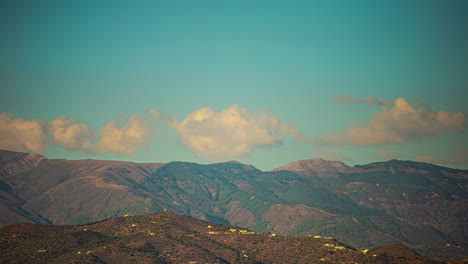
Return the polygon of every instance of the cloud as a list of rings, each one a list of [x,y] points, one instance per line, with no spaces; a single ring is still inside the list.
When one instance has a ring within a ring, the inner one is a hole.
[[[381,157],[385,160],[390,160],[398,158],[399,154],[394,151],[386,150],[380,150],[379,152]]]
[[[418,156],[414,159],[417,161],[430,163],[441,164],[464,164],[468,163],[468,149],[465,149],[454,153],[450,156],[445,158],[441,158],[433,156]]]
[[[453,131],[462,132],[467,124],[465,114],[461,112],[453,113],[442,111],[434,111],[419,101],[414,102],[413,105],[404,98],[398,98],[393,102],[389,102],[388,99],[379,100],[372,98],[363,99],[369,104],[382,106],[381,111],[371,116],[370,122],[359,122],[351,123],[348,128],[343,131],[337,131],[326,135],[321,139],[317,141],[319,144],[336,146],[349,145],[356,145],[360,146],[371,145],[398,144],[422,140],[424,137],[439,136],[448,131]]]
[[[146,113],[151,117],[154,119],[160,120],[167,124],[172,125],[176,124],[177,123],[177,119],[172,115],[161,111],[156,109],[148,109]]]
[[[393,102],[389,99],[384,99],[386,98],[379,99],[371,97],[366,96],[362,99],[359,99],[353,98],[345,94],[340,94],[332,98],[336,101],[342,102],[350,104],[367,104],[377,106],[392,106]]]
[[[394,104],[394,102],[389,99],[384,99],[386,98],[379,99],[371,97],[366,96],[363,98],[363,102],[370,105],[379,106],[393,106]]]
[[[161,117],[163,114],[160,110],[154,109],[149,109],[148,111],[147,109],[147,114],[153,117],[153,118],[157,118],[156,119]]]
[[[94,136],[91,130],[85,122],[74,123],[74,119],[70,118],[68,119],[65,117],[59,117],[49,123],[49,130],[53,139],[54,144],[65,148],[71,150],[83,150],[88,152],[92,151],[93,147]]]
[[[0,113],[0,149],[13,150],[11,151],[43,152],[51,143],[69,150],[78,150],[96,154],[101,154],[109,152],[114,152],[127,155],[137,152],[155,133],[155,129],[148,117],[142,117],[135,115],[130,116],[127,121],[121,119],[121,122],[110,121],[100,129],[100,133],[95,132],[84,121],[77,121],[73,118],[61,117],[49,122],[45,120],[36,119],[26,120],[18,118],[14,118],[12,114]],[[163,114],[152,108],[147,114],[156,119],[167,119],[171,116]]]
[[[3,149],[15,151],[22,151],[43,152],[47,147],[48,142],[47,131],[47,121],[37,119],[27,120],[15,118],[10,114],[1,113],[0,116],[0,149]]]
[[[149,121],[142,117],[135,115],[131,115],[126,124],[120,125],[115,121],[110,121],[100,129],[101,137],[96,148],[98,153],[114,152],[128,155],[137,152],[141,147],[145,145],[150,138],[155,134],[155,130],[151,125]]]
[[[350,104],[357,104],[361,103],[361,100],[353,98],[345,94],[340,94],[336,96],[333,99],[336,101],[342,102]]]
[[[263,112],[251,112],[238,105],[231,105],[233,106],[217,112],[207,107],[203,107],[194,111],[182,121],[174,123],[174,127],[181,137],[181,143],[191,149],[197,155],[206,157],[212,160],[229,159],[241,157],[246,155],[256,148],[269,147],[282,144],[287,135],[296,136],[300,134],[291,126],[283,123],[274,115]]]

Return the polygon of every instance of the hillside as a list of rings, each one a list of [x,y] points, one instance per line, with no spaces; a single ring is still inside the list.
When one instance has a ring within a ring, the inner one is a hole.
[[[464,263],[460,261],[445,262],[421,256],[400,245],[391,245],[366,252],[357,251],[330,238],[316,237],[286,237],[273,234],[259,233],[238,227],[222,225],[168,212],[161,212],[142,216],[130,216],[115,218],[91,224],[58,226],[23,223],[10,226],[0,229],[0,263],[265,263],[417,263]]]
[[[217,223],[240,226],[256,231],[269,232],[291,236],[303,236],[312,235],[329,236],[360,250],[395,243],[402,244],[424,255],[445,258],[468,258],[467,224],[468,200],[468,171],[458,170],[423,163],[395,160],[351,167],[339,162],[326,161],[321,159],[300,161],[268,172],[261,171],[252,166],[233,162],[204,165],[186,162],[156,163],[136,163],[116,161],[48,159],[39,155],[4,151],[0,151],[0,208],[3,212],[0,224],[5,225],[26,221],[45,224],[81,224],[129,214],[140,215],[166,210]]]

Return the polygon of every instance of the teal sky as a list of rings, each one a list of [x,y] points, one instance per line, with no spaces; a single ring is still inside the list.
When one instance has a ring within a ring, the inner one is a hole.
[[[199,1],[1,1],[0,6],[0,114],[0,148],[21,151],[38,152],[50,158],[84,159],[115,159],[139,162],[165,162],[177,160],[205,163],[236,159],[265,170],[296,160],[321,157],[351,164],[359,164],[395,158],[425,161],[448,166],[468,169],[468,138],[466,134],[468,102],[468,1]],[[211,108],[213,115],[201,122],[188,116],[202,107]],[[56,131],[53,120],[61,117],[70,121]],[[238,116],[227,124],[223,110]],[[100,130],[113,119],[112,132]],[[163,113],[156,117],[147,113],[150,108]],[[133,117],[138,127],[124,127]],[[398,98],[407,103],[409,108],[396,103]],[[368,98],[380,99],[379,105]],[[416,98],[427,106],[415,103]],[[34,124],[39,130],[29,129]]]

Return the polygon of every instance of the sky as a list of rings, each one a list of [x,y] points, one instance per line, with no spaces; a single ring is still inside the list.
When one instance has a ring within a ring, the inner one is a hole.
[[[441,1],[359,1],[273,1],[178,0],[172,1],[25,1],[0,1],[0,145],[0,149],[39,153],[49,158],[123,160],[137,162],[189,161],[202,164],[235,160],[267,170],[298,160],[317,158],[342,161],[350,165],[396,159],[421,161],[457,168],[468,169],[468,43],[468,0]]]

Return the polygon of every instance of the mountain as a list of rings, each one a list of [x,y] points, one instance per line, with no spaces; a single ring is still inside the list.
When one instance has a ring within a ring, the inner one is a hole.
[[[58,159],[48,159],[39,155],[0,151],[0,183],[4,192],[11,196],[17,197],[17,208],[34,216],[42,216],[50,223],[61,224],[79,222],[94,221],[117,215],[122,208],[132,208],[145,201],[144,197],[132,190],[133,186],[165,164],[160,163],[138,164],[127,162],[114,161],[80,160],[75,161]],[[14,218],[9,218],[7,222],[2,222],[3,225],[15,223]],[[2,195],[0,199],[4,205],[7,196]],[[35,221],[35,218],[30,218],[31,222],[44,223],[44,221]],[[149,213],[144,210],[139,213]]]
[[[464,263],[460,260],[442,261],[421,256],[401,245],[390,245],[365,252],[355,250],[331,238],[317,237],[286,237],[273,234],[255,232],[239,227],[222,225],[164,211],[148,215],[119,217],[91,224],[58,226],[23,223],[13,225],[0,229],[0,263],[199,263],[350,263],[431,263],[435,264],[450,263]]]
[[[44,224],[82,224],[127,214],[140,215],[166,210],[221,224],[241,226],[255,231],[272,232],[282,235],[297,236],[317,235],[331,237],[360,250],[396,243],[405,245],[423,255],[444,258],[468,258],[467,224],[468,200],[468,171],[447,168],[425,163],[394,160],[350,167],[343,163],[316,159],[295,162],[268,172],[259,170],[250,165],[232,162],[203,165],[185,162],[155,163],[136,163],[116,161],[50,159],[34,154],[0,151],[0,208],[4,213],[0,219],[2,226],[25,221]]]
[[[285,170],[308,176],[316,176],[326,178],[338,178],[339,173],[343,173],[350,172],[352,168],[339,161],[330,161],[319,158],[314,159],[303,160],[292,162],[284,166],[271,170],[272,171],[278,171]]]

